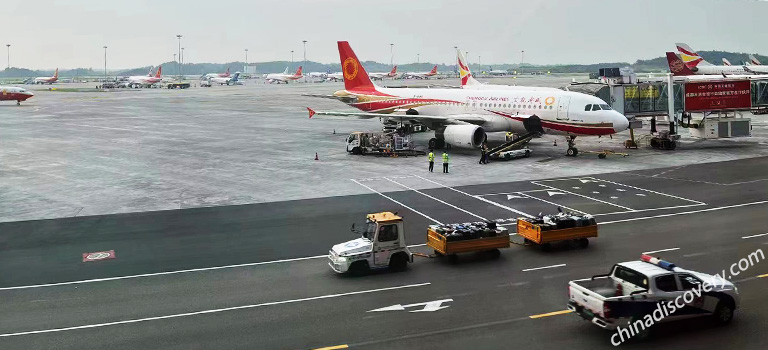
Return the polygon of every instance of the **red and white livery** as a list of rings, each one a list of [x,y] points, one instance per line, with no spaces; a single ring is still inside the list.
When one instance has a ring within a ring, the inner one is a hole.
[[[0,86],[0,101],[16,101],[18,106],[22,102],[34,96],[33,93],[23,88],[10,86]]]
[[[34,79],[34,83],[37,84],[52,84],[58,81],[58,68],[56,68],[56,69],[53,76],[51,77],[38,77]]]

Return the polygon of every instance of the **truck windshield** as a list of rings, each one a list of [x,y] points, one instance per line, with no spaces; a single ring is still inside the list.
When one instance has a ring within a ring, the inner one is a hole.
[[[371,239],[375,236],[376,230],[376,223],[371,221],[367,221],[366,224],[366,228],[362,235],[363,238]]]

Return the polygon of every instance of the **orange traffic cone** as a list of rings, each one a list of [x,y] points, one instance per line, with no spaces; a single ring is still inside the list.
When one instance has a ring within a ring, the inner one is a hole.
[[[318,153],[316,152],[315,156],[315,160],[319,160]]]

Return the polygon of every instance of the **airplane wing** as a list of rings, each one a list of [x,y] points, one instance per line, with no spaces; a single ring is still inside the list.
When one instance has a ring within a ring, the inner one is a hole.
[[[387,114],[364,112],[344,112],[322,111],[316,111],[308,107],[309,119],[316,115],[338,116],[349,117],[354,117],[364,119],[387,117],[388,118],[398,118],[428,123],[449,124],[455,125],[470,124],[480,125],[485,123],[487,119],[480,115],[474,114],[459,114],[443,116],[435,116],[419,114],[420,115],[394,114]]]

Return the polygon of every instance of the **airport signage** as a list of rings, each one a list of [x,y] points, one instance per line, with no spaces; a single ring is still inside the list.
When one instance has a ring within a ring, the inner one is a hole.
[[[751,82],[746,80],[741,81],[696,82],[690,82],[685,84],[685,111],[689,111],[693,112],[702,111],[735,110],[751,108]]]

